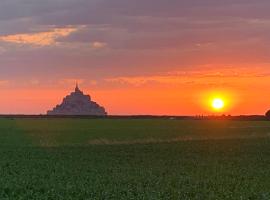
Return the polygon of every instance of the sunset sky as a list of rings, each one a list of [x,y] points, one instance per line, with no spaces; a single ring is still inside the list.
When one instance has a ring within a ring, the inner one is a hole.
[[[37,114],[44,113],[61,102],[62,98],[73,90],[77,80],[84,92],[90,94],[94,100],[105,107],[110,114],[158,114],[181,115],[214,114],[209,104],[209,99],[217,96],[225,99],[226,105],[221,114],[264,114],[270,107],[270,0],[204,0],[200,1],[190,0],[7,0],[0,0],[0,113],[11,114]]]

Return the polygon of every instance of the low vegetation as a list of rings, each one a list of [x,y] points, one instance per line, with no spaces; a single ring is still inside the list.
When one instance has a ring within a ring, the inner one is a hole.
[[[270,122],[234,121],[192,121],[170,120],[149,120],[75,119],[2,119],[0,123],[0,168],[1,172],[0,185],[0,199],[90,199],[270,199],[270,183],[269,179],[270,171]]]

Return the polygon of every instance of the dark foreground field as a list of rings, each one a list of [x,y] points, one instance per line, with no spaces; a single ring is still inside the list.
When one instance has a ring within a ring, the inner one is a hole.
[[[65,199],[182,199],[270,199],[270,122],[226,121],[189,121],[167,120],[149,120],[69,119],[0,119],[0,199]]]

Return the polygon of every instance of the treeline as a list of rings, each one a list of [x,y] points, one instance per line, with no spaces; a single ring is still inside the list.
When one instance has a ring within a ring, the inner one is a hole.
[[[0,118],[16,119],[20,118],[41,119],[50,119],[61,118],[82,119],[158,119],[179,120],[235,120],[256,121],[263,121],[270,120],[270,118],[266,116],[260,115],[245,115],[233,116],[229,115],[215,116],[205,116],[201,115],[193,116],[170,116],[162,115],[164,116],[148,115],[124,115],[94,116],[90,116],[82,115],[84,116],[72,115],[0,115]]]

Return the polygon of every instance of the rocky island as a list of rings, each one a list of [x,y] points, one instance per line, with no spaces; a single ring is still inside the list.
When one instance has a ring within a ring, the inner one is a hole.
[[[79,88],[77,83],[76,87],[74,92],[64,98],[62,103],[61,104],[56,106],[53,110],[49,110],[46,115],[80,115],[99,116],[104,116],[108,115],[104,108],[95,102],[90,99],[92,98],[88,95],[85,95]]]

